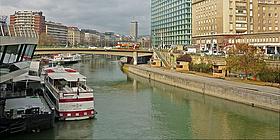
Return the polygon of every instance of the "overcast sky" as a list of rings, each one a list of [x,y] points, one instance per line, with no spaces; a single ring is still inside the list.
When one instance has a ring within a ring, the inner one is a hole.
[[[68,26],[76,26],[82,28],[95,29],[102,32],[109,31],[113,31],[117,33],[125,34],[129,34],[129,24],[132,19],[136,19],[139,23],[139,35],[146,35],[150,34],[150,0],[0,0],[0,15],[9,15],[14,14],[15,11],[22,10],[42,11],[45,16],[47,21],[52,20],[50,21],[60,22]]]

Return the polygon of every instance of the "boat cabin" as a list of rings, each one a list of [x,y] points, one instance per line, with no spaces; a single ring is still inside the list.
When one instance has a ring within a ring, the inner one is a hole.
[[[50,85],[51,84],[58,92],[67,93],[77,93],[77,94],[85,92],[91,92],[91,89],[86,86],[86,77],[82,75],[75,70],[71,69],[67,69],[65,68],[64,70],[58,71],[54,69],[47,69],[45,70],[47,73],[46,79]]]

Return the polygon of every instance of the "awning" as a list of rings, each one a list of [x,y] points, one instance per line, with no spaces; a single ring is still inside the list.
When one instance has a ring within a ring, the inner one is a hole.
[[[26,73],[17,77],[13,78],[13,82],[19,82],[28,81],[26,80],[31,81],[36,81],[40,82],[41,81],[40,77],[36,76],[31,76],[27,74],[29,73]]]

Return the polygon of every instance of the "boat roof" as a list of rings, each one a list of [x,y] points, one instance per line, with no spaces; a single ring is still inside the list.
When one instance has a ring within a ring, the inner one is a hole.
[[[32,61],[30,65],[30,71],[33,71],[38,72],[40,67],[40,62],[38,61]]]
[[[52,79],[56,80],[60,79],[64,79],[64,80],[72,82],[79,81],[86,81],[86,77],[78,73],[74,73],[64,72],[63,73],[59,72],[54,72],[56,73],[49,73],[48,76]]]
[[[70,82],[82,81],[86,81],[86,77],[80,74],[80,73],[73,69],[69,68],[65,68],[61,66],[57,66],[55,67],[47,68],[44,70],[48,73],[48,77],[50,77],[52,79],[56,80],[63,79]]]
[[[23,74],[17,77],[13,78],[13,82],[19,82],[30,81],[28,82],[32,81],[36,81],[40,82],[41,80],[39,76],[32,76],[27,74],[29,73],[24,73],[26,74]]]

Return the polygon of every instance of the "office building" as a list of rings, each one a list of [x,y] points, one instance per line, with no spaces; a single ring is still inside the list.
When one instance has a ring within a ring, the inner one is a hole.
[[[34,37],[33,31],[37,33],[34,35],[38,36],[42,33],[45,33],[45,17],[42,12],[24,11],[16,11],[15,14],[11,15],[10,16],[10,30],[11,34],[17,36],[21,36],[23,35],[27,37]]]
[[[136,21],[132,21],[130,24],[130,36],[131,36],[133,41],[137,41],[138,35],[138,22]]]
[[[51,37],[60,45],[66,45],[67,43],[68,30],[67,26],[60,24],[62,23],[57,23],[49,21],[45,23],[46,25],[46,34]]]
[[[151,3],[151,25],[152,45],[155,47],[164,47],[174,45],[190,45],[191,43],[191,36],[192,30],[191,25],[192,21],[191,6],[191,0],[152,0]]]

